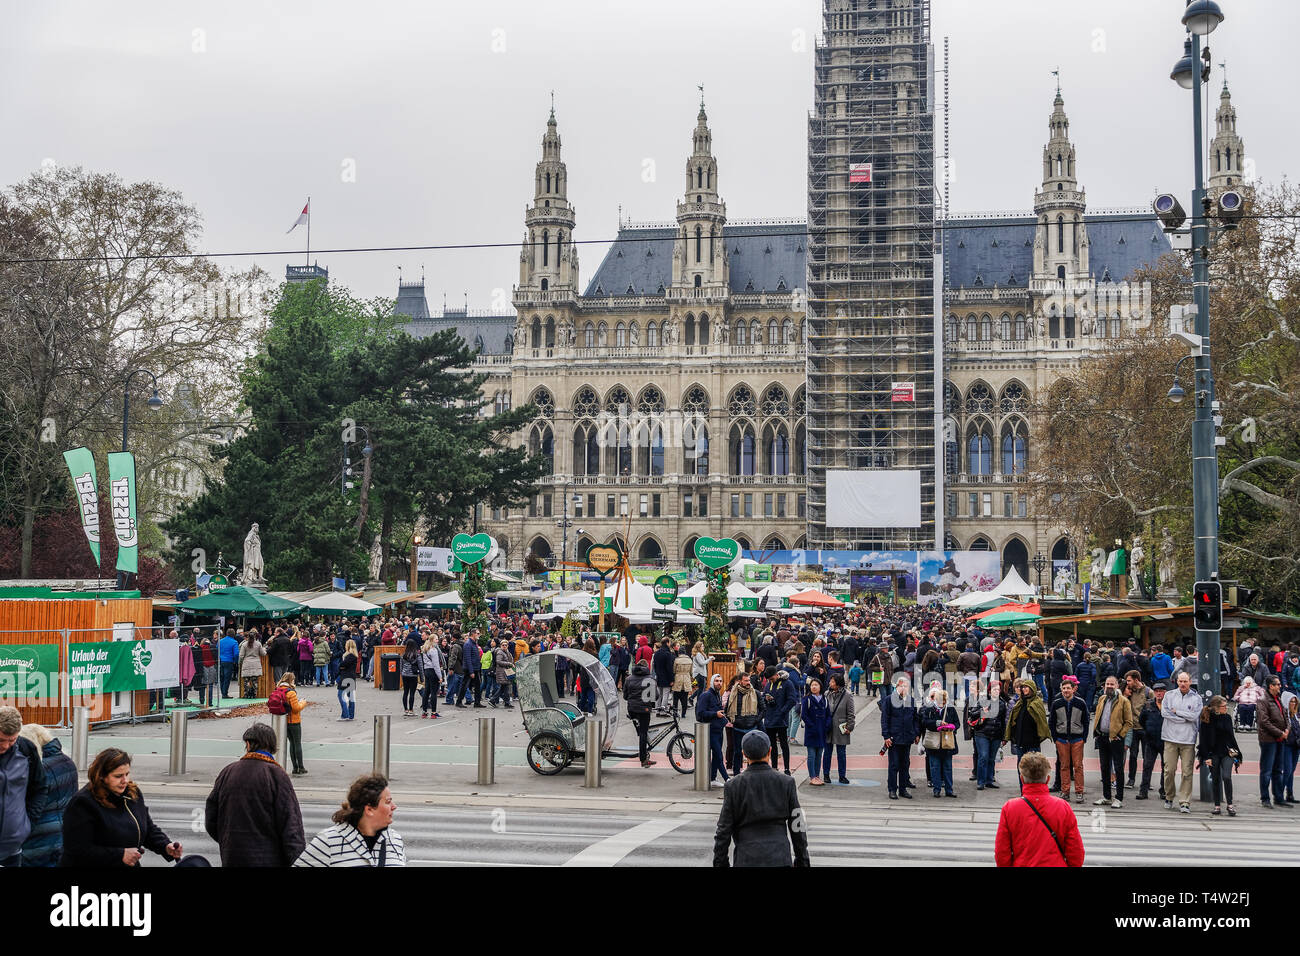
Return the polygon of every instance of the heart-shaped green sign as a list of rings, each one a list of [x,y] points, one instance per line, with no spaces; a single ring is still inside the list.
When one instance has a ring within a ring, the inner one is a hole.
[[[486,560],[493,549],[494,542],[491,536],[485,533],[471,535],[459,533],[452,538],[451,549],[452,555],[463,564],[468,565],[478,564]]]
[[[701,537],[696,540],[694,547],[695,558],[708,568],[714,570],[729,566],[739,559],[741,552],[740,546],[735,540],[727,538],[719,540],[708,537]]]

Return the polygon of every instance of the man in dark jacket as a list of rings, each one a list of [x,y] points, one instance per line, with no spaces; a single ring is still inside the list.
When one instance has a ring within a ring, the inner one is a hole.
[[[777,773],[768,761],[770,743],[763,731],[753,730],[743,736],[741,747],[746,765],[744,772],[735,776],[724,789],[723,803],[716,828],[713,863],[715,867],[727,867],[733,864],[728,858],[731,842],[735,842],[734,865],[738,867],[809,866],[805,818],[797,797],[797,785],[792,777]]]
[[[1135,799],[1144,800],[1148,798],[1152,775],[1157,757],[1161,759],[1161,774],[1159,778],[1159,791],[1161,799],[1165,799],[1163,768],[1163,747],[1161,734],[1163,721],[1161,706],[1167,689],[1167,683],[1158,680],[1152,688],[1152,692],[1138,713],[1137,720],[1142,732],[1142,740],[1143,766],[1140,789]]]
[[[652,706],[657,697],[655,681],[651,678],[649,670],[643,662],[636,662],[624,683],[623,695],[628,707],[628,714],[637,729],[640,761],[643,769],[653,765],[655,761],[649,759],[648,731]]]
[[[40,815],[39,796],[43,789],[44,773],[38,748],[29,740],[19,735],[23,724],[21,713],[14,706],[0,707],[0,867],[21,867],[23,845]]]
[[[675,655],[671,649],[668,638],[664,638],[657,649],[653,652],[652,661],[652,666],[657,693],[655,708],[656,715],[663,716],[668,716],[671,699],[671,692],[674,676],[674,662]]]
[[[911,799],[909,788],[913,788],[909,774],[909,748],[920,740],[919,717],[910,692],[910,683],[907,678],[900,676],[896,682],[894,692],[882,698],[880,706],[882,739],[888,751],[888,790],[890,799],[904,798]]]
[[[473,690],[473,707],[482,708],[482,690],[480,682],[480,668],[482,651],[478,644],[479,631],[475,628],[465,639],[462,646],[461,671],[462,676],[455,706],[463,708],[467,691]]]
[[[278,682],[290,665],[291,656],[294,650],[290,639],[281,629],[277,629],[267,647],[268,660],[272,668],[274,680]]]
[[[720,773],[724,782],[728,779],[723,743],[725,726],[727,721],[721,697],[723,681],[721,674],[714,674],[710,687],[701,693],[696,704],[696,722],[708,723],[710,730],[709,742],[710,754],[710,787],[715,777]]]
[[[218,774],[205,806],[205,830],[219,845],[222,867],[290,867],[305,849],[306,845],[299,803],[288,774],[275,760],[276,738],[271,726],[256,722],[244,732],[245,754]]]

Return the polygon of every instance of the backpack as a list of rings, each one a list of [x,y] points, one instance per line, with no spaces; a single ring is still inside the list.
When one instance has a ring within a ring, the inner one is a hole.
[[[274,715],[284,715],[289,713],[288,690],[285,686],[281,685],[276,687],[272,692],[267,703],[268,711]]]

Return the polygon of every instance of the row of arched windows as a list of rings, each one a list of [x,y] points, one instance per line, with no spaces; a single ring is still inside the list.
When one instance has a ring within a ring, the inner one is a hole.
[[[1005,341],[1016,340],[1024,340],[1030,336],[1028,320],[1023,313],[1017,313],[1014,317],[1009,313],[1003,313],[996,324],[990,314],[986,313],[978,317],[973,312],[962,321],[955,315],[949,315],[945,324],[945,337],[950,343],[963,339],[970,341],[989,341],[998,338]]]
[[[1029,441],[1028,416],[1030,406],[1028,392],[1019,381],[1008,382],[997,395],[984,382],[978,381],[969,386],[963,397],[949,380],[944,385],[944,460],[946,473],[985,476],[996,474],[1007,476],[1024,475],[1027,468]]]

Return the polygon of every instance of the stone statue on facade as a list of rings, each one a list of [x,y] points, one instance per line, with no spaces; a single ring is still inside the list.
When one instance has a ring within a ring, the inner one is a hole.
[[[252,587],[265,587],[264,567],[259,530],[259,524],[254,522],[244,541],[243,566],[240,581],[242,585]]]
[[[630,329],[630,345],[636,348],[639,344],[639,326],[637,323],[633,322]]]

